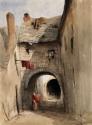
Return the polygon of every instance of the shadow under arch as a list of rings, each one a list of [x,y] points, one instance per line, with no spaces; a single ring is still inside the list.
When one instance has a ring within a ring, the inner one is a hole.
[[[57,79],[50,79],[47,83],[46,89],[48,94],[48,95],[53,97],[53,96],[58,99],[59,99],[61,95],[61,91],[60,86],[58,83]]]

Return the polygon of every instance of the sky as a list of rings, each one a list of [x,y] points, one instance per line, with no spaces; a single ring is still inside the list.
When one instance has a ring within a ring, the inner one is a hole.
[[[12,12],[15,16],[16,21],[16,25],[20,25],[22,21],[23,15],[26,11],[27,12],[29,13],[31,17],[35,18],[36,17],[42,17],[40,16],[49,17],[47,18],[55,16],[62,15],[63,11],[64,5],[65,0],[0,0],[0,27],[4,26],[5,24],[6,26],[6,16],[7,12]]]

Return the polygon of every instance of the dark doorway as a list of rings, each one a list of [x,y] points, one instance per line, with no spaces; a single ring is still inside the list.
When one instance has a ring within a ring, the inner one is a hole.
[[[47,84],[47,94],[48,92],[49,96],[53,96],[58,99],[60,98],[61,94],[61,90],[57,80],[55,79],[50,80]]]

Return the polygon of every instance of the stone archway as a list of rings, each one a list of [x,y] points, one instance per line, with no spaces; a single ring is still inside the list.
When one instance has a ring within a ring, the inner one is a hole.
[[[61,83],[61,80],[63,83],[63,79],[61,75],[61,74],[58,73],[58,71],[55,71],[51,69],[47,68],[46,68],[42,67],[44,68],[40,68],[30,71],[29,71],[24,74],[25,76],[24,75],[23,82],[24,80],[25,79],[25,81],[23,85],[26,89],[27,88],[29,80],[33,75],[40,73],[44,73],[44,72],[49,74],[53,74],[51,75],[55,76],[59,83]],[[27,77],[25,78],[25,77],[27,73]]]
[[[31,107],[32,98],[30,97],[32,97],[32,93],[35,91],[39,92],[42,97],[41,103],[42,102],[41,106],[46,107],[52,106],[52,107],[54,106],[59,107],[59,108],[63,106],[63,96],[64,98],[63,91],[63,82],[59,74],[54,71],[50,70],[51,69],[41,68],[43,69],[39,68],[41,69],[37,69],[31,72],[28,72],[28,74],[26,78],[23,86],[22,87],[22,99],[23,109],[28,109],[28,111]],[[53,92],[53,96],[52,94],[47,94],[50,92],[50,88],[47,92],[48,84],[51,82],[51,84],[53,83],[53,85],[50,86],[52,87],[51,92]],[[57,87],[57,89],[55,92],[55,87]],[[60,94],[56,96],[55,95],[57,94]],[[56,81],[52,82],[54,80]],[[24,86],[24,90],[23,88]],[[59,93],[58,92],[59,89]]]

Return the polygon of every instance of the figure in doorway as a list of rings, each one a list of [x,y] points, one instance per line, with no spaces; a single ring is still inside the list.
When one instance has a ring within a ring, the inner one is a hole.
[[[40,107],[40,95],[37,93],[33,92],[32,99],[32,109],[35,111],[39,109]]]

